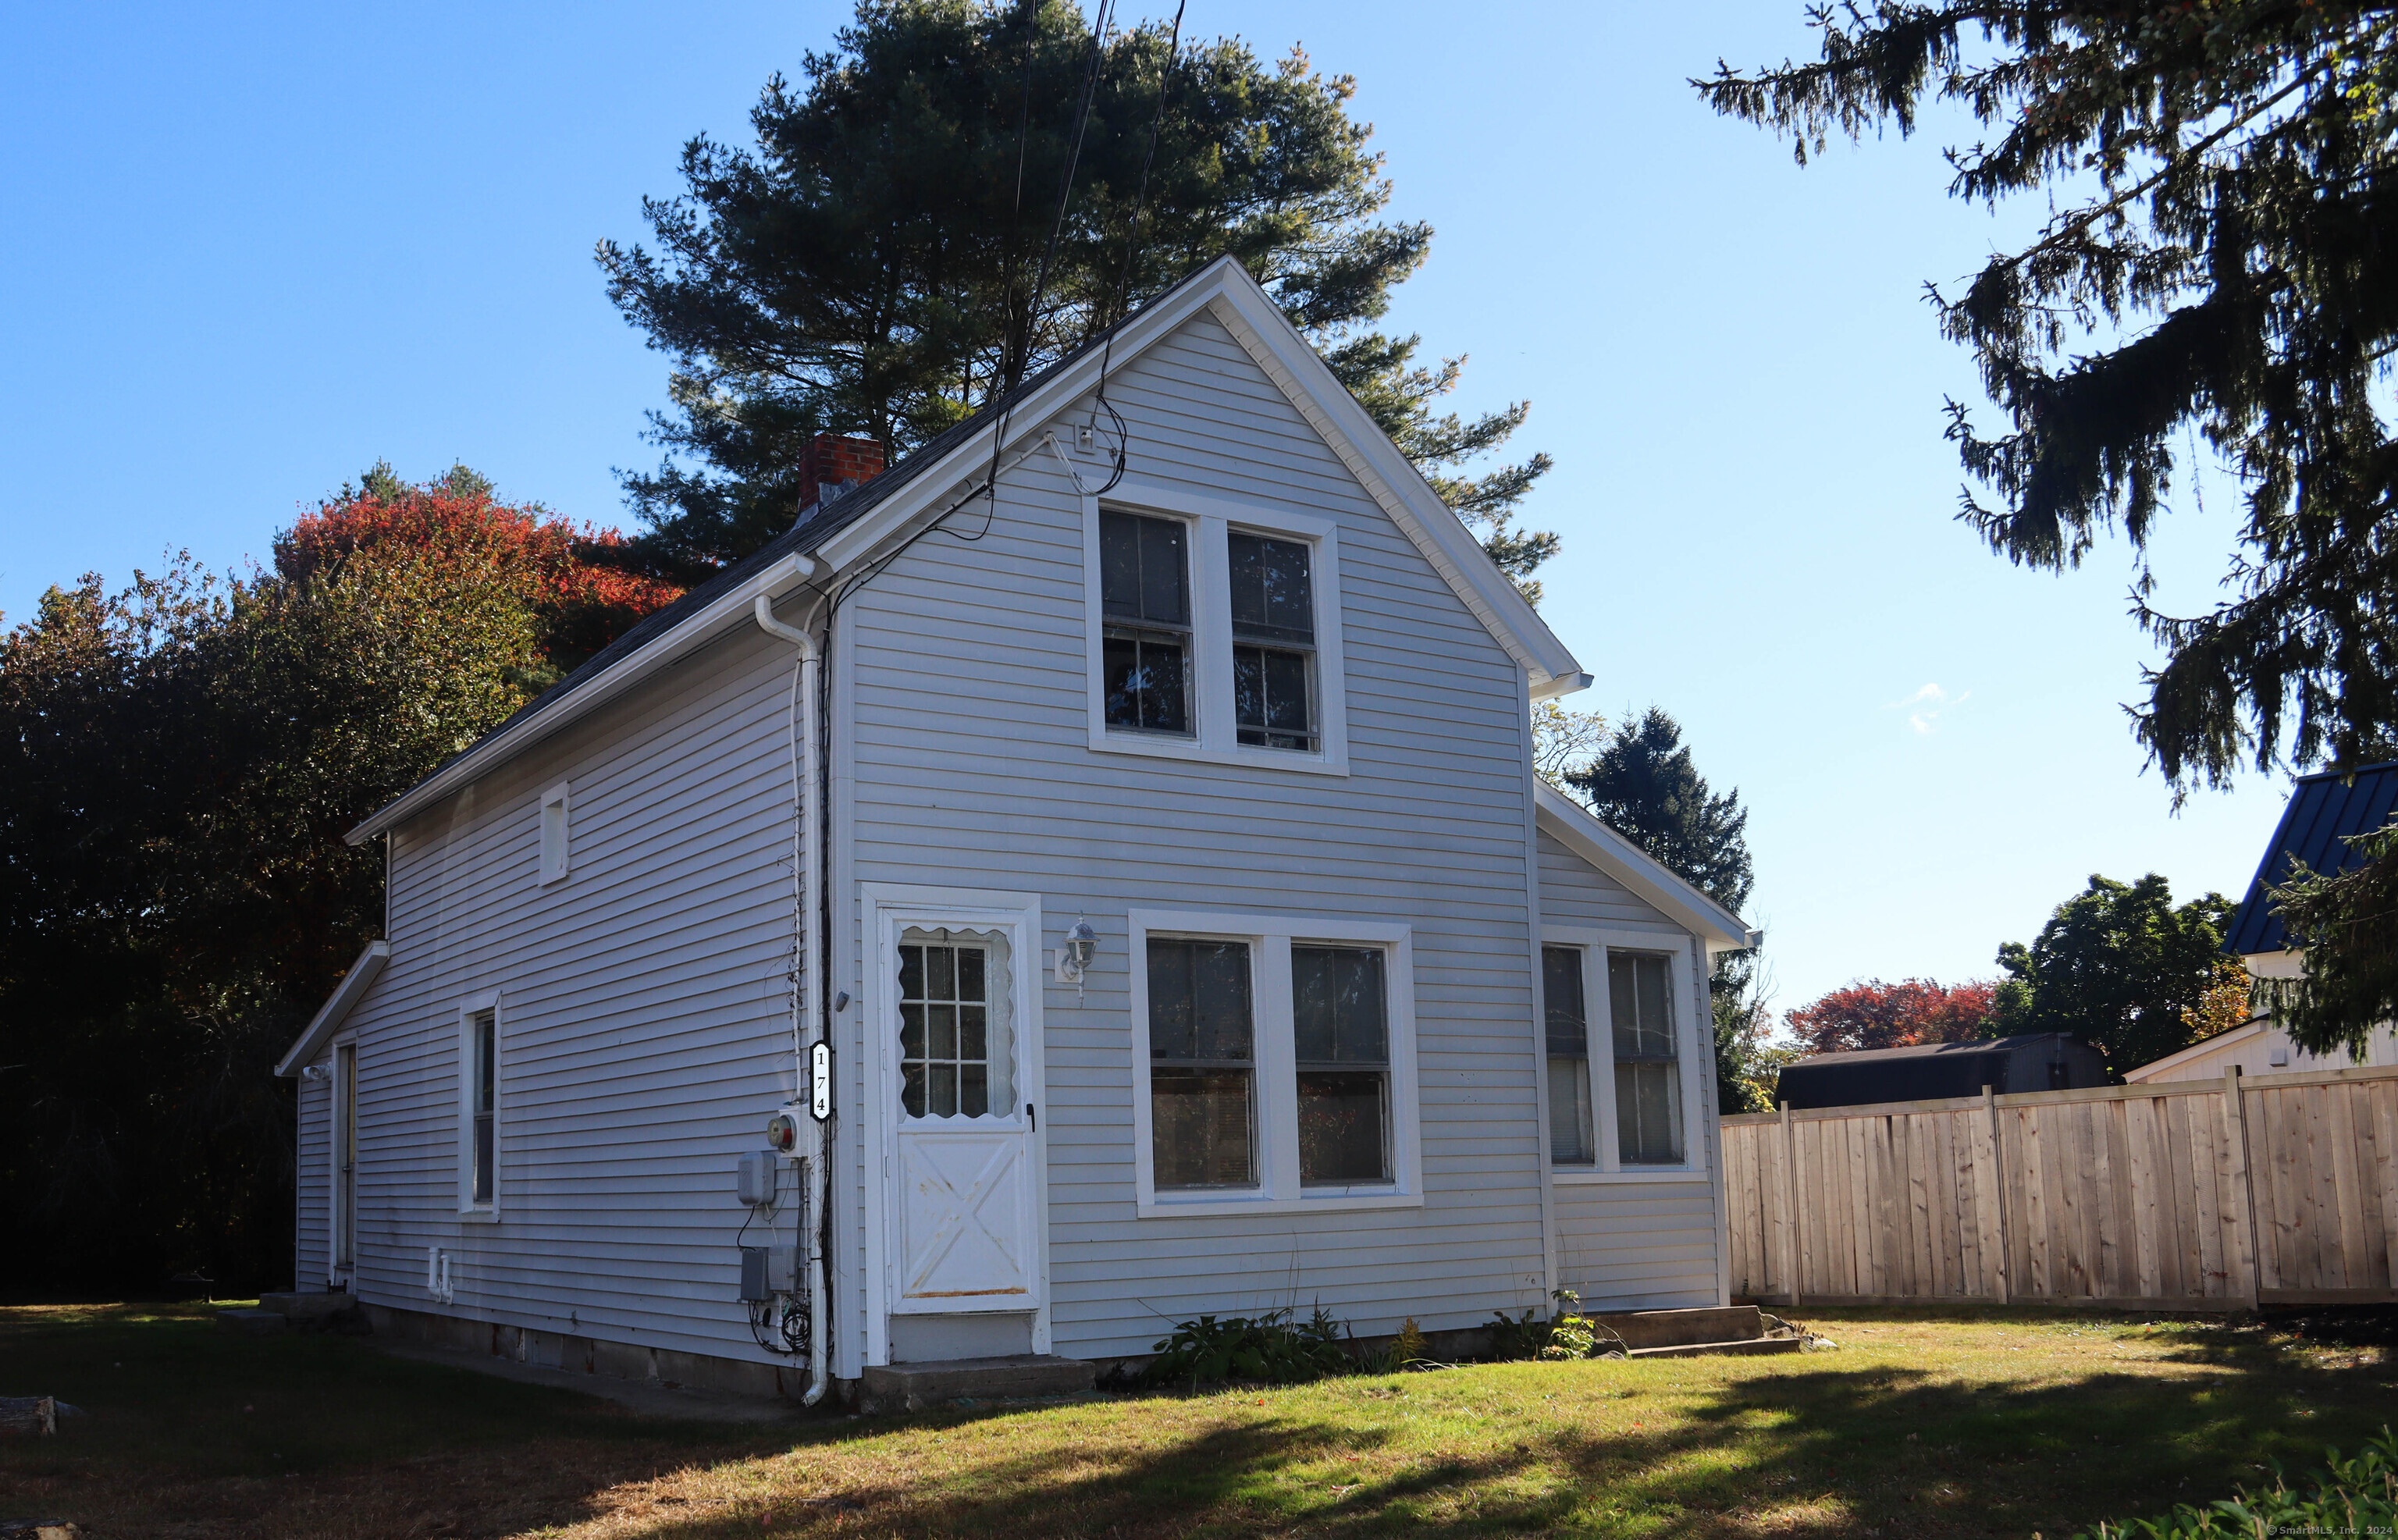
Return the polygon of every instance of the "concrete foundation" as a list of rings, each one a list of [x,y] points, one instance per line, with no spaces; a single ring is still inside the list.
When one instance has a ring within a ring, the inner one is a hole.
[[[860,1410],[876,1412],[919,1412],[958,1402],[1036,1398],[1085,1394],[1095,1387],[1095,1366],[1088,1361],[1048,1355],[1027,1354],[925,1363],[899,1363],[865,1369],[861,1385]]]
[[[649,1383],[667,1388],[688,1388],[797,1401],[803,1396],[809,1376],[805,1366],[755,1363],[667,1348],[653,1347],[370,1304],[362,1306],[377,1335],[578,1374]],[[828,1400],[854,1396],[854,1385],[836,1381]]]

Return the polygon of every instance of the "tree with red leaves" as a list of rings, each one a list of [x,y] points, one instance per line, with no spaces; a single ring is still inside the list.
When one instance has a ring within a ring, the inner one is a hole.
[[[548,664],[546,676],[525,680],[536,692],[586,660],[637,621],[681,595],[681,588],[606,560],[628,545],[621,533],[572,523],[537,503],[505,504],[495,499],[491,481],[461,465],[442,478],[416,485],[403,482],[381,461],[356,488],[347,485],[278,537],[274,547],[276,571],[287,580],[300,584],[363,549],[396,545],[451,564],[462,576],[493,582],[516,593],[534,616],[536,641]]]
[[[1811,1054],[1906,1047],[1933,1043],[1969,1041],[1984,1035],[1994,1010],[1996,981],[1986,980],[1947,987],[1934,980],[1910,978],[1894,983],[1876,979],[1848,984],[1785,1014],[1785,1024]]]

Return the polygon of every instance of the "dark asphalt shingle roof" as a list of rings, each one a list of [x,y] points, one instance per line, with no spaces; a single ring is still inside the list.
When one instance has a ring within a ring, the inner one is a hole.
[[[2296,860],[2315,873],[2335,873],[2358,864],[2360,858],[2344,838],[2381,829],[2398,804],[2398,763],[2386,763],[2346,772],[2327,772],[2298,778],[2280,823],[2234,917],[2225,943],[2226,952],[2239,956],[2284,950],[2287,940],[2266,887],[2288,881]]]

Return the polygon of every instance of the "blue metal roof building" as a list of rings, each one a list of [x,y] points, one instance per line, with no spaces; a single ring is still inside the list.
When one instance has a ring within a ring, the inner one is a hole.
[[[2384,763],[2347,772],[2326,772],[2299,778],[2275,833],[2234,917],[2225,945],[2226,952],[2243,956],[2283,951],[2288,944],[2279,917],[2272,912],[2268,885],[2287,882],[2297,861],[2315,873],[2337,872],[2359,864],[2359,858],[2345,837],[2371,832],[2385,826],[2398,804],[2398,763]]]

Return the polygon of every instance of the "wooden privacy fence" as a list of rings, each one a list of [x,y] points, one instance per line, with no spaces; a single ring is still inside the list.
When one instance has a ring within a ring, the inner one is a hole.
[[[1792,1304],[1936,1301],[2028,1302],[2142,1308],[2232,1308],[2258,1304],[2398,1302],[2398,1068],[2385,1067],[2033,1093],[1728,1117],[1722,1121],[1732,1292]]]

